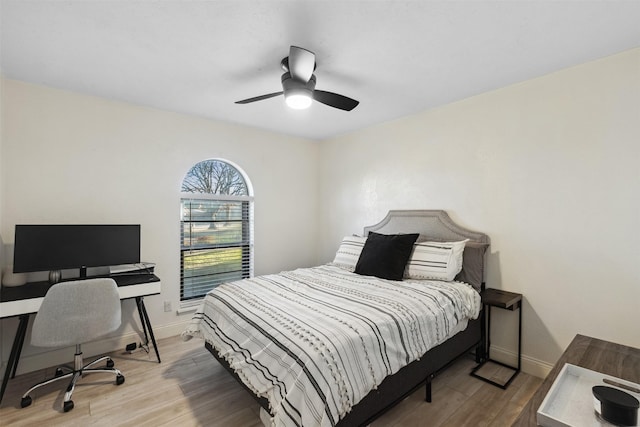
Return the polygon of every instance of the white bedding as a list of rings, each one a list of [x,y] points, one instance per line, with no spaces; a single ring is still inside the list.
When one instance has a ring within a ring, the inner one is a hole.
[[[253,278],[221,285],[208,294],[182,336],[187,339],[193,336],[201,337],[211,344],[255,394],[268,399],[272,416],[270,423],[275,426],[332,426],[387,376],[392,374],[466,327],[469,319],[477,317],[481,306],[479,294],[469,285],[463,283],[420,280],[391,281],[358,275],[333,265],[315,267]]]

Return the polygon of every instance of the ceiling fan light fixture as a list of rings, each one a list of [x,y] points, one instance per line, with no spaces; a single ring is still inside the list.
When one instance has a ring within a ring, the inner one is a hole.
[[[287,106],[293,109],[300,110],[309,108],[312,102],[312,98],[308,94],[304,93],[289,93],[291,94],[286,94],[285,99]]]
[[[309,81],[305,82],[292,78],[290,72],[285,72],[282,76],[281,80],[282,80],[283,89],[286,105],[293,109],[306,109],[311,105],[313,98],[313,93],[316,81],[315,76],[312,75]]]

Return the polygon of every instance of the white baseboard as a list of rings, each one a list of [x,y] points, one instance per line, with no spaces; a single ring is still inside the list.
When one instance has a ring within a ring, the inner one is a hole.
[[[521,368],[522,372],[541,378],[545,378],[549,373],[553,367],[553,365],[548,363],[523,354],[521,358]],[[490,357],[493,359],[509,365],[517,366],[517,352],[493,345],[492,344]]]
[[[40,353],[27,355],[23,354],[20,358],[16,375],[34,371],[45,368],[65,364],[73,363],[73,355],[75,351],[75,347],[66,347]],[[94,356],[121,350],[123,353],[127,344],[134,343],[139,344],[143,338],[137,331],[129,331],[123,335],[116,337],[108,337],[82,345],[83,358],[88,359]],[[153,328],[154,333],[156,340],[179,335],[186,327],[190,319],[187,319],[182,321]],[[149,359],[155,362],[156,358],[155,351],[150,347]],[[3,360],[2,375],[3,375],[8,361]],[[159,357],[163,358],[161,352]]]
[[[23,355],[20,359],[17,374],[30,372],[45,368],[72,362],[74,347],[67,347],[30,355]],[[135,331],[131,331],[121,336],[106,338],[82,345],[85,358],[120,350],[124,351],[127,344],[140,342],[141,336]],[[554,366],[548,363],[522,354],[521,366],[522,372],[541,378],[545,378]],[[191,319],[185,320],[153,328],[156,340],[180,335]],[[517,352],[493,345],[491,345],[491,358],[513,366],[517,365]],[[149,360],[155,360],[155,353],[152,349],[149,354]],[[6,366],[7,361],[3,361],[2,375]]]

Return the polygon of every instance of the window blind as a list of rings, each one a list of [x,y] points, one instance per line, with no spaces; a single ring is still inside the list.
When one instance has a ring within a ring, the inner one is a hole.
[[[226,196],[213,196],[199,195],[199,198],[181,198],[181,255],[180,259],[181,265],[180,290],[181,302],[204,297],[206,293],[221,283],[252,277],[252,257],[253,245],[251,228],[252,222],[252,201],[250,197]]]

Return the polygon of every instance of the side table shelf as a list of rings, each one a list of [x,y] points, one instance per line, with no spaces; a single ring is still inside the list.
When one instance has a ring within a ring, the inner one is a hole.
[[[482,305],[484,305],[483,318],[484,335],[483,333],[484,354],[480,363],[471,371],[470,375],[503,389],[507,388],[521,370],[521,345],[522,323],[522,294],[515,293],[501,290],[488,288],[481,292]],[[491,338],[490,340],[491,324],[491,309],[494,307],[514,311],[518,308],[518,344],[517,367],[511,366],[502,362],[491,359],[490,354]],[[484,377],[479,374],[478,370],[484,366],[488,361],[514,370],[513,374],[510,377],[505,383],[500,383]]]

